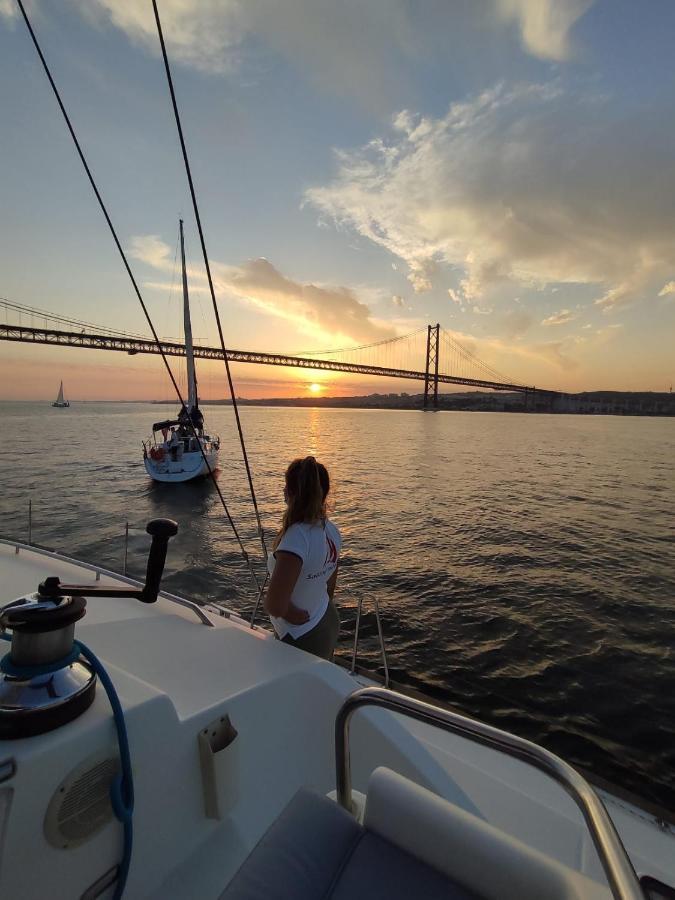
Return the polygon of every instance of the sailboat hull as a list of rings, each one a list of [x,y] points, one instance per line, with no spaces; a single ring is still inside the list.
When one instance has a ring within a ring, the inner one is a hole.
[[[53,408],[69,408],[70,404],[69,401],[65,401],[61,402],[55,401],[52,405]]]
[[[161,460],[155,460],[147,455],[144,461],[146,472],[155,481],[165,483],[177,483],[190,481],[208,475],[210,470],[214,472],[218,464],[218,450],[209,450],[204,454],[208,463],[208,468],[200,451],[184,453],[180,459],[174,460],[168,458]]]

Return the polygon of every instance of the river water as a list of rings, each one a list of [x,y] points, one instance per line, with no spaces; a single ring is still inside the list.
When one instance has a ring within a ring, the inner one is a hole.
[[[343,533],[344,551],[337,595],[342,613],[341,652],[351,652],[357,599],[363,598],[366,610],[360,660],[372,668],[380,665],[372,598],[379,597],[392,676],[486,720],[522,734],[639,795],[675,810],[675,420],[663,419],[472,413],[243,407],[241,412],[263,520],[271,536],[282,510],[282,472],[291,457],[312,453],[327,464],[334,478],[333,517]],[[0,501],[1,533],[26,540],[28,499],[33,503],[33,541],[121,572],[125,522],[130,522],[129,573],[142,578],[148,545],[144,522],[160,515],[177,519],[181,530],[170,546],[164,588],[201,601],[217,601],[250,616],[255,593],[212,484],[154,485],[142,467],[140,441],[172,408],[147,404],[82,403],[60,411],[46,404],[0,403],[6,445]],[[229,407],[205,407],[207,425],[223,437],[219,483],[246,545],[261,571],[252,510]]]

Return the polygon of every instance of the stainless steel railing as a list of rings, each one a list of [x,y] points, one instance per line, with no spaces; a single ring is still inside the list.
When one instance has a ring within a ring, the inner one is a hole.
[[[384,683],[385,687],[389,687],[389,673],[387,656],[385,646],[383,629],[378,598],[375,594],[374,601],[376,621],[384,674]],[[351,665],[350,670],[350,674],[356,674],[356,665],[361,621],[363,606],[363,599],[361,596],[358,602]]]
[[[352,796],[349,739],[350,721],[355,711],[364,706],[377,706],[435,726],[511,756],[542,771],[557,781],[572,798],[582,813],[604,870],[615,900],[646,900],[635,871],[613,823],[602,802],[588,782],[572,767],[554,754],[531,742],[486,724],[382,688],[373,687],[359,690],[350,695],[339,710],[336,720],[335,738],[337,801],[347,810],[352,811]]]

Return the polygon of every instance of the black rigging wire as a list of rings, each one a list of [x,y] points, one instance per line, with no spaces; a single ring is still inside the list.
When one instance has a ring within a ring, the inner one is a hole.
[[[264,557],[267,557],[266,543],[248,458],[231,371],[227,354],[219,311],[217,305],[209,261],[185,142],[161,23],[156,0],[152,0],[153,7],[165,70],[173,108],[182,154],[200,240],[206,273],[223,356],[232,403],[251,497],[254,508]]]
[[[29,33],[74,143],[78,154],[131,282],[144,314],[170,379],[181,405],[181,410],[188,411],[155,328],[113,224],[85,157],[48,65],[40,47],[24,6],[23,0],[16,0]],[[219,497],[228,520],[247,565],[256,588],[260,593],[261,587],[249,557],[207,458],[201,441],[197,440],[202,456]],[[199,439],[189,413],[186,417],[194,437]]]

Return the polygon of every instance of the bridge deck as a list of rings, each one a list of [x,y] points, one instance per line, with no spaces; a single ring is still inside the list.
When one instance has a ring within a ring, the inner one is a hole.
[[[154,341],[134,337],[29,327],[18,325],[0,324],[0,340],[47,345],[75,347],[123,352],[131,355],[142,354],[159,354],[159,349]],[[422,371],[343,362],[331,360],[243,350],[227,349],[227,357],[230,362],[246,363],[331,371],[424,381],[426,373]],[[512,391],[552,395],[556,393],[518,384],[476,379],[439,373],[438,383],[454,384],[501,391]],[[222,348],[195,345],[195,357],[207,359],[223,359]],[[162,341],[160,346],[167,356],[185,356],[185,347],[181,343]]]

